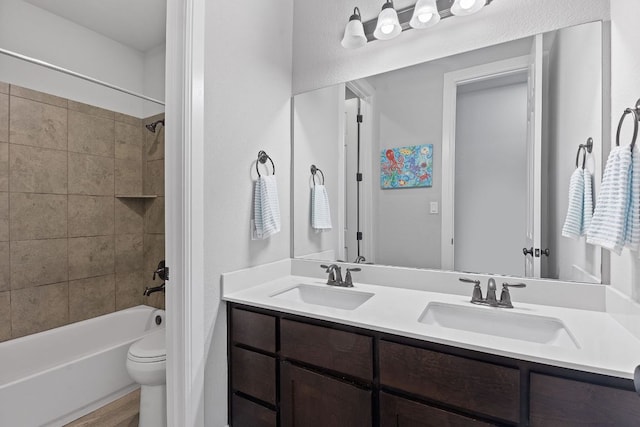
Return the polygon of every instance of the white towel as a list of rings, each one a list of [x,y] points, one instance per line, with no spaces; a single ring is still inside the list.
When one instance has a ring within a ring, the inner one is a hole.
[[[327,230],[332,228],[329,203],[328,195],[325,186],[319,184],[313,186],[311,190],[311,226],[316,230]]]
[[[255,184],[254,195],[254,221],[257,239],[264,239],[279,232],[281,227],[277,185],[277,183],[274,175],[265,176],[259,177]]]
[[[570,238],[578,238],[584,234],[584,221],[583,223],[585,208],[584,198],[585,194],[585,179],[584,170],[580,168],[578,168],[571,174],[569,189],[569,201],[567,213],[562,231],[562,236]]]
[[[636,145],[632,153],[629,189],[629,195],[626,232],[625,237],[625,248],[636,251],[640,250],[640,151]]]
[[[632,154],[629,146],[613,147],[608,158],[602,182],[602,186],[597,200],[594,214],[587,235],[587,243],[601,246],[619,255],[623,248],[638,250],[640,239],[640,157],[637,147]]]

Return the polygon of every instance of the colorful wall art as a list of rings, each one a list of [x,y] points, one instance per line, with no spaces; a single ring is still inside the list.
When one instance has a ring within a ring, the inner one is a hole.
[[[381,152],[381,170],[380,181],[382,189],[390,189],[420,187],[432,187],[433,159],[433,144],[424,144],[420,145],[394,148],[384,149]]]

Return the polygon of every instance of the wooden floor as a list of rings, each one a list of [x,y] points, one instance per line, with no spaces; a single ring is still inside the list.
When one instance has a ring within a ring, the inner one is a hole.
[[[119,399],[109,404],[66,425],[65,427],[87,427],[91,426],[106,427],[138,427],[140,396],[140,388]]]

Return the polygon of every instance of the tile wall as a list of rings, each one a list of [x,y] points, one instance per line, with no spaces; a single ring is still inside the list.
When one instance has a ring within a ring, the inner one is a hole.
[[[164,307],[164,296],[161,292],[149,297],[142,297],[143,287],[152,285],[151,276],[159,260],[164,259],[164,185],[163,181],[164,131],[152,135],[143,125],[149,121],[0,82],[0,341],[27,335],[140,304]],[[152,200],[119,198],[115,195],[138,195],[147,190],[162,196]]]

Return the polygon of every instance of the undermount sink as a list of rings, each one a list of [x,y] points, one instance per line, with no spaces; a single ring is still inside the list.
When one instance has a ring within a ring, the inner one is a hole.
[[[374,294],[372,293],[340,288],[329,287],[328,285],[324,287],[300,284],[292,288],[282,291],[271,296],[272,298],[328,307],[349,310],[354,310],[371,298]]]
[[[511,312],[502,308],[465,306],[435,302],[431,302],[427,306],[418,320],[420,323],[475,333],[495,336],[529,342],[569,348],[580,348],[576,340],[561,320],[551,317]]]

